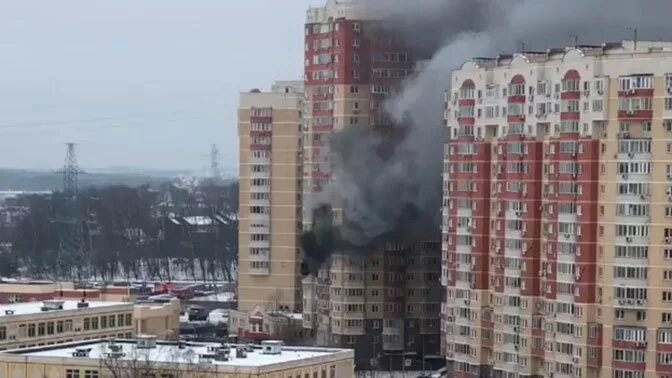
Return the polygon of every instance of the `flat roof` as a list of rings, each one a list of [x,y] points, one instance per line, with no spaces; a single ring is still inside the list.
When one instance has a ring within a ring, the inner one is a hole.
[[[353,350],[345,349],[301,347],[287,347],[283,346],[280,354],[263,354],[260,345],[256,345],[252,351],[248,352],[246,358],[236,358],[236,345],[231,345],[231,359],[227,361],[215,361],[207,360],[208,363],[217,366],[235,368],[260,368],[283,363],[291,363],[313,359],[321,360],[326,357],[351,358],[354,354]],[[137,348],[136,340],[118,340],[113,342],[120,347],[119,352],[123,353],[119,360],[132,361],[144,361],[157,363],[186,364],[207,363],[198,357],[209,352],[208,347],[221,347],[223,344],[211,343],[184,343],[182,348],[175,342],[157,342],[156,347],[149,349]],[[60,360],[69,358],[100,361],[110,359],[106,355],[109,351],[110,341],[100,340],[78,342],[0,352],[0,361],[8,355],[12,355],[30,358],[55,358]],[[80,349],[90,349],[88,357],[73,357],[73,353]]]
[[[42,301],[27,302],[12,304],[0,305],[0,318],[10,316],[16,316],[40,313],[48,314],[60,311],[75,310],[82,310],[76,306],[81,300],[63,300],[63,308],[57,310],[41,311],[44,305]],[[134,304],[127,302],[97,301],[87,301],[88,304],[88,308],[100,308],[124,305],[132,306]],[[13,314],[9,315],[5,311],[13,311]]]

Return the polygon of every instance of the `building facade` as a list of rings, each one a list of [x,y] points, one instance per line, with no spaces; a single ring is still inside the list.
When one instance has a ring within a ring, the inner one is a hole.
[[[133,317],[134,305],[130,303],[116,302],[91,302],[50,300],[42,302],[32,302],[0,306],[0,350],[51,345],[81,340],[115,337],[123,338],[135,336]]]
[[[194,343],[176,343],[154,342],[147,338],[135,340],[89,341],[0,352],[0,376],[10,378],[24,378],[121,377],[204,378],[304,377],[317,378],[349,378],[354,376],[353,355],[352,350],[317,348],[284,347],[278,342],[268,341],[259,346]]]
[[[229,334],[238,336],[238,342],[258,342],[262,340],[281,340],[290,345],[302,345],[302,343],[312,343],[312,340],[304,338],[303,317],[301,313],[297,313],[284,311],[274,311],[266,310],[259,306],[250,311],[229,311],[228,325]]]
[[[311,330],[310,336],[315,339],[318,345],[354,348],[357,369],[381,368],[387,370],[401,370],[405,368],[421,370],[443,364],[434,357],[438,355],[440,346],[439,333],[440,328],[439,315],[441,301],[440,270],[440,244],[436,242],[419,242],[415,245],[396,242],[388,242],[381,245],[366,256],[357,256],[342,254],[333,254],[330,264],[325,264],[316,277],[311,276],[304,278],[304,327]]]
[[[276,310],[300,310],[301,303],[300,284],[300,260],[298,242],[301,220],[301,113],[303,109],[303,82],[277,82],[269,92],[254,90],[240,95],[239,121],[240,159],[239,239],[238,301],[240,310],[248,311],[258,306]]]
[[[442,262],[441,280],[445,288],[441,313],[442,351],[456,377],[664,377],[672,374],[672,230],[672,42],[628,42],[528,52],[488,59],[473,59],[452,73],[451,90],[447,92],[445,118],[450,137],[444,153],[444,182]]]
[[[12,281],[10,282],[0,282],[0,304],[5,304],[27,302],[56,299],[78,300],[82,298],[94,301],[135,302],[136,298],[136,291],[134,287],[108,286],[89,288],[84,289],[77,286],[72,282],[35,281]]]
[[[134,334],[139,334],[152,335],[161,340],[178,340],[180,332],[180,320],[181,306],[180,302],[177,298],[173,298],[166,303],[154,304],[135,304],[133,315]]]
[[[334,179],[330,158],[330,134],[348,127],[386,127],[392,122],[382,108],[384,100],[406,76],[410,74],[414,64],[414,56],[401,40],[394,38],[382,29],[380,22],[376,20],[375,15],[360,2],[328,0],[324,7],[308,8],[305,27],[305,108],[303,120],[303,228],[310,231],[314,222],[315,197],[324,191],[329,182]]]
[[[356,364],[359,369],[380,368],[401,370],[405,359],[409,360],[408,368],[422,366],[424,357],[438,354],[439,338],[440,282],[440,248],[437,231],[436,241],[387,241],[371,247],[364,256],[348,251],[335,251],[328,262],[323,264],[316,277],[310,276],[304,279],[304,325],[320,345],[354,348]],[[330,139],[331,134],[352,127],[389,128],[394,124],[384,109],[384,102],[413,70],[416,57],[402,39],[385,29],[376,14],[359,2],[329,0],[324,7],[310,8],[307,12],[305,31],[305,89],[306,103],[303,126],[304,138],[303,193],[304,199],[303,230],[311,230],[315,221],[315,198],[322,196],[330,182],[337,180],[332,169]],[[333,223],[337,226],[348,219],[332,197]]]

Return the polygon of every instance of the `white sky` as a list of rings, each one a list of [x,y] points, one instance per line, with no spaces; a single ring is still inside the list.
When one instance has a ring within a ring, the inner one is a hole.
[[[236,173],[237,155],[236,111],[239,92],[255,87],[266,88],[276,79],[301,79],[303,64],[303,23],[307,6],[322,4],[321,0],[1,0],[0,5],[0,167],[37,168],[54,168],[62,165],[67,140],[77,142],[80,165],[85,168],[121,167],[126,166],[154,168],[203,170],[209,165],[210,144],[217,143],[222,154],[221,165],[230,173]]]

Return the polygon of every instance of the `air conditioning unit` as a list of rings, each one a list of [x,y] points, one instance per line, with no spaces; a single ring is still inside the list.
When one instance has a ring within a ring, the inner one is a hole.
[[[628,242],[628,243],[632,242],[632,238],[630,237],[626,237],[626,242]]]
[[[580,361],[581,360],[577,357],[574,357],[573,356],[572,361],[574,364],[578,364]]]
[[[587,97],[590,95],[590,91],[586,90],[584,92],[583,90],[583,95]]]
[[[452,316],[447,316],[446,319],[448,322],[454,322],[454,317]]]

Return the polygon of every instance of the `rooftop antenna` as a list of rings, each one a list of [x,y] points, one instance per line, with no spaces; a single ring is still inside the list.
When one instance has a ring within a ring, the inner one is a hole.
[[[517,41],[517,43],[519,46],[519,51],[522,53],[526,52],[525,51],[525,43],[522,41]]]
[[[211,148],[211,152],[210,156],[211,160],[211,174],[213,178],[219,178],[220,176],[219,164],[220,154],[218,148],[216,144],[212,144]]]
[[[631,31],[633,34],[634,50],[638,49],[637,48],[638,38],[638,28],[628,27],[627,30]]]
[[[578,35],[574,33],[570,33],[569,36],[573,39],[574,45],[575,48],[579,46],[579,39]]]

